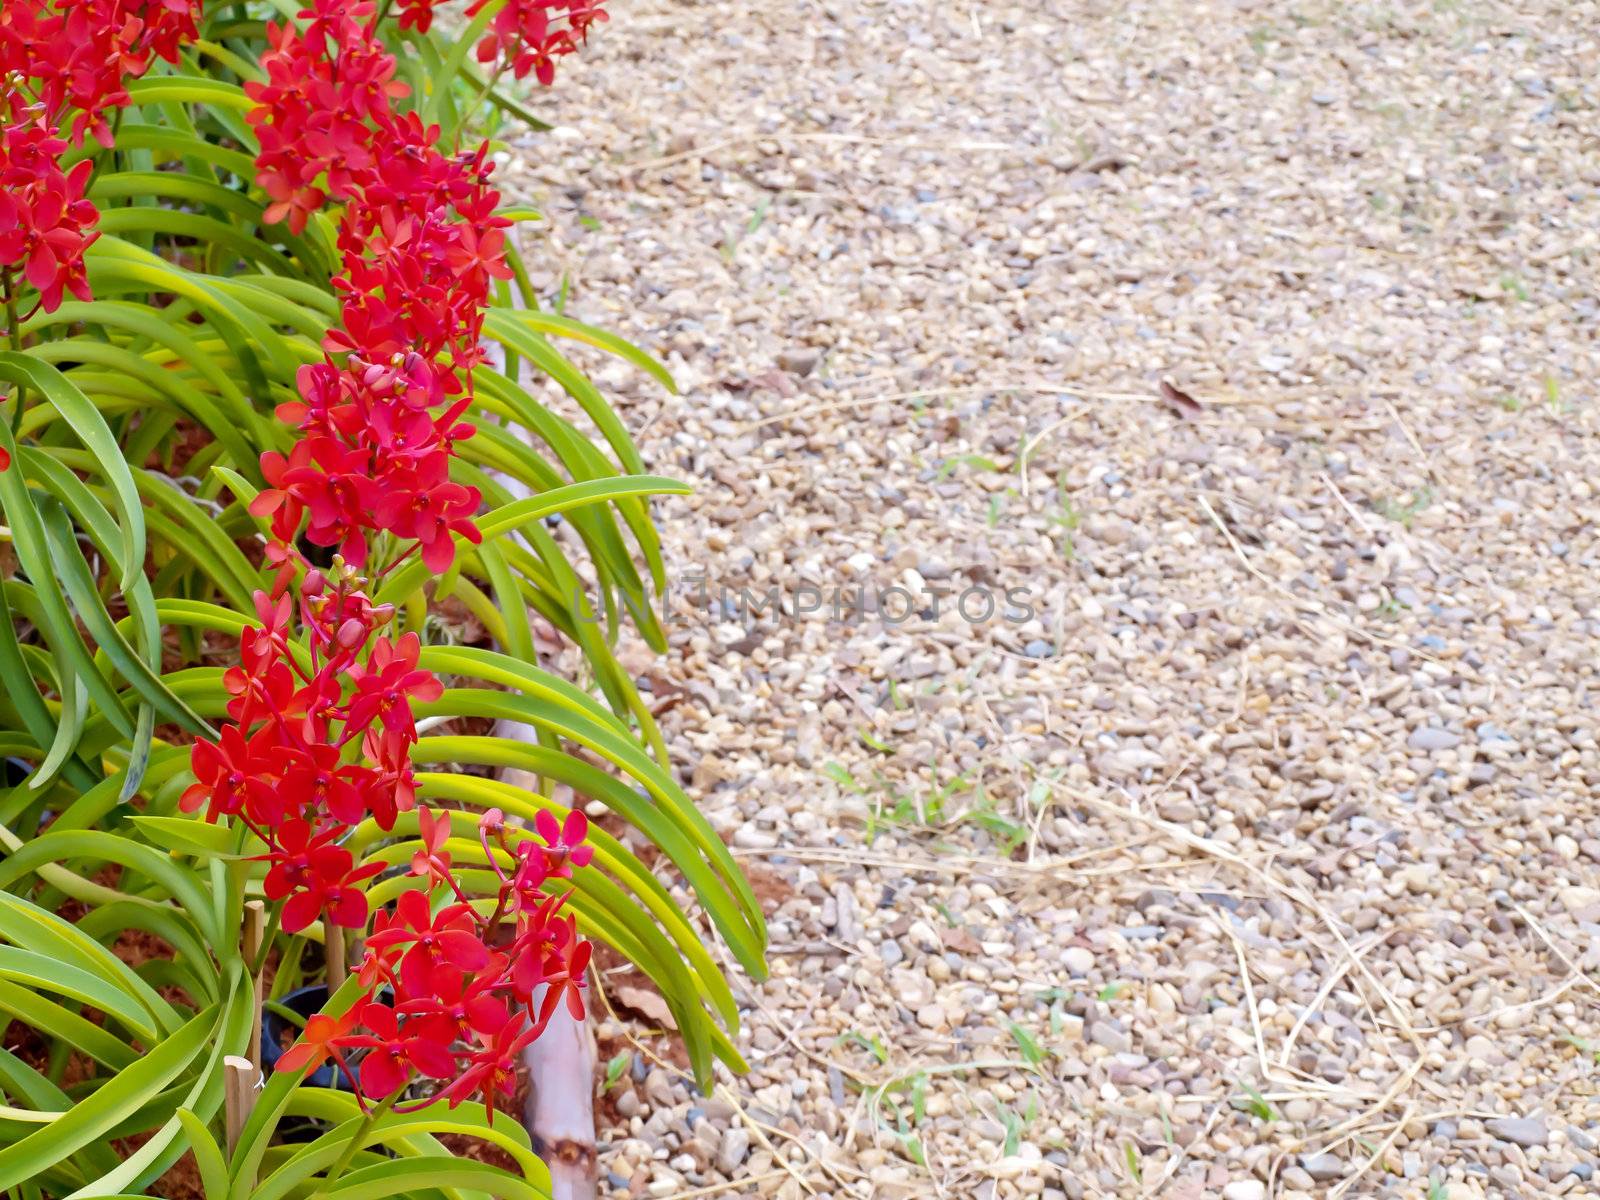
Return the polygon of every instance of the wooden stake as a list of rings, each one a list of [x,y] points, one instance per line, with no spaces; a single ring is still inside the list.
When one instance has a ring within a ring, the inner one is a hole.
[[[247,969],[253,970],[255,962],[260,958],[265,928],[264,902],[259,900],[247,901],[244,907],[243,950]],[[264,962],[261,970],[253,973],[253,998],[251,1031],[248,1047],[248,1059],[258,1073],[261,1065],[261,1044]]]
[[[330,998],[344,982],[347,972],[345,933],[344,928],[325,921],[324,926],[324,940],[326,963],[326,982]]]
[[[256,1092],[255,1084],[260,1071],[246,1058],[229,1054],[224,1061],[226,1143],[229,1155],[231,1159],[254,1104]]]

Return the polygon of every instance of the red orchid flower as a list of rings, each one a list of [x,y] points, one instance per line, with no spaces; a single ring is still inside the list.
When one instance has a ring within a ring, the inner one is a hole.
[[[594,849],[585,844],[589,821],[582,811],[574,809],[559,823],[551,812],[542,809],[535,815],[535,828],[538,834],[547,844],[547,848],[534,847],[545,859],[545,873],[547,877],[571,878],[572,868],[585,866],[593,859]]]
[[[455,1075],[456,1065],[446,1042],[440,1042],[436,1033],[440,1023],[410,1020],[402,1027],[395,1009],[375,1001],[370,1001],[359,1007],[361,1026],[371,1032],[350,1035],[340,1040],[343,1047],[368,1049],[359,1062],[359,1081],[362,1093],[369,1099],[382,1099],[406,1084],[415,1070],[439,1080]]]
[[[436,965],[431,975],[426,995],[410,998],[398,1005],[401,1012],[434,1018],[437,1028],[449,1031],[449,1041],[477,1036],[493,1036],[511,1017],[511,1012],[504,998],[495,993],[502,988],[504,956],[491,956],[471,974],[447,965]]]
[[[271,727],[265,727],[248,740],[239,726],[224,726],[216,744],[199,738],[191,747],[191,768],[197,781],[183,792],[179,800],[180,810],[193,813],[203,805],[207,806],[206,821],[215,821],[219,816],[235,814],[243,810],[252,795],[270,785],[273,738]]]
[[[443,849],[451,834],[451,819],[448,810],[437,816],[432,810],[422,807],[418,812],[421,846],[413,855],[410,873],[426,879],[430,887],[437,883],[452,883],[450,854]]]
[[[279,1057],[274,1067],[275,1071],[285,1073],[316,1069],[331,1057],[348,1073],[347,1063],[341,1052],[341,1045],[358,1019],[358,1011],[354,1008],[337,1017],[321,1013],[310,1016],[297,1043]]]
[[[495,1095],[513,1095],[516,1087],[517,1067],[522,1050],[538,1036],[537,1029],[511,1021],[468,1056],[466,1067],[455,1080],[439,1091],[437,1098],[443,1098],[451,1109],[479,1094],[486,1108],[485,1117],[492,1127]]]
[[[365,894],[354,885],[381,872],[382,864],[372,864],[356,869],[349,851],[331,843],[338,829],[316,834],[305,820],[288,820],[276,830],[278,846],[261,857],[271,863],[262,888],[267,899],[276,901],[287,898],[282,917],[282,928],[290,934],[302,930],[324,915],[334,924],[350,928],[365,926],[369,906]]]
[[[410,704],[412,700],[433,701],[443,694],[443,686],[433,672],[418,667],[421,645],[419,636],[413,632],[394,640],[378,638],[365,666],[352,664],[348,672],[356,683],[347,718],[347,737],[352,728],[363,729],[375,718],[380,719],[386,728],[399,731],[414,741],[416,734]]]
[[[288,764],[283,772],[280,788],[285,806],[291,812],[309,811],[328,814],[344,825],[356,825],[367,816],[366,798],[371,769],[359,764],[341,764],[339,750],[331,745],[313,743],[303,750],[292,751],[288,756]]]
[[[393,828],[397,812],[411,812],[416,806],[416,782],[409,758],[410,740],[399,730],[380,730],[369,728],[363,738],[363,751],[366,757],[379,764],[366,793],[366,807],[380,828],[386,831]]]
[[[413,997],[431,994],[434,979],[442,967],[471,972],[482,971],[490,962],[490,951],[480,938],[470,907],[454,903],[432,915],[426,892],[410,891],[402,894],[396,904],[395,919],[368,937],[368,950],[382,961],[392,964],[394,959],[390,952],[400,947],[406,948],[399,960],[397,977],[405,996]]]
[[[387,472],[384,480],[386,493],[373,514],[377,525],[403,538],[415,540],[421,544],[423,560],[433,572],[440,573],[447,569],[454,557],[453,534],[459,534],[476,545],[482,539],[471,518],[479,506],[481,495],[477,489],[448,481],[446,455],[437,453],[426,456],[410,469],[403,468]]]
[[[567,1010],[574,1020],[582,1020],[585,1012],[583,992],[587,985],[586,974],[592,955],[592,943],[577,937],[574,918],[569,917],[554,922],[551,928],[556,940],[539,966],[540,982],[548,987],[539,1009],[536,1027],[542,1032],[558,1005],[564,1002]],[[524,968],[523,979],[528,977]]]

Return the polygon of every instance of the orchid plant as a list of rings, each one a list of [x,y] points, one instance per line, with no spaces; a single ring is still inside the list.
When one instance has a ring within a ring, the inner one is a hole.
[[[517,81],[545,83],[605,15],[598,0],[477,0],[452,13],[431,1],[201,4],[201,0],[32,0],[0,8],[0,268],[6,316],[0,375],[10,394],[0,427],[0,672],[0,752],[11,770],[0,799],[0,1189],[23,1196],[155,1194],[179,1157],[192,1158],[208,1197],[544,1192],[548,1177],[520,1127],[493,1118],[525,1048],[558,1012],[584,1013],[592,939],[607,942],[657,982],[702,1081],[717,1058],[738,1069],[736,1005],[706,946],[705,917],[748,972],[762,972],[765,935],[758,904],[728,852],[673,778],[652,715],[610,648],[623,620],[664,648],[648,595],[665,577],[648,497],[685,488],[651,476],[605,399],[555,346],[563,338],[619,355],[670,387],[658,363],[615,337],[538,307],[514,234],[533,214],[501,203],[484,113],[538,122],[514,93]],[[330,993],[232,1126],[223,1123],[228,1060],[257,1051],[260,1016],[306,976],[324,944]],[[555,798],[557,786],[636,830],[678,874],[664,883],[611,831]],[[538,665],[535,617],[582,655],[594,693]],[[518,1171],[450,1155],[439,1134],[466,1134],[499,1147]],[[463,718],[528,725],[531,742],[451,729]],[[254,901],[271,915],[256,945],[239,936]],[[331,1061],[346,1089],[308,1087],[310,1074]],[[551,406],[539,380],[565,392],[580,417]],[[507,768],[541,781],[533,792],[493,777]],[[311,1141],[284,1140],[286,1121],[312,1122]],[[344,979],[345,931],[362,947]],[[482,633],[451,633],[451,613]]]

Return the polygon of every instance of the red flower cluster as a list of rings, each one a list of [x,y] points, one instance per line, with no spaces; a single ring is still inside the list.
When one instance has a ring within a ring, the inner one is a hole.
[[[341,323],[324,341],[325,359],[298,371],[298,399],[279,406],[278,416],[301,433],[290,453],[261,456],[266,483],[250,510],[272,521],[268,559],[281,567],[272,597],[258,596],[259,627],[245,631],[240,666],[225,675],[234,726],[191,752],[196,784],[183,794],[183,808],[238,816],[268,844],[265,895],[284,900],[283,929],[294,932],[320,917],[338,926],[365,927],[369,908],[363,885],[380,867],[357,867],[340,840],[352,824],[370,817],[385,831],[416,802],[409,756],[417,737],[411,704],[440,695],[439,680],[420,666],[416,635],[392,639],[378,632],[393,614],[356,587],[374,532],[388,533],[405,545],[383,572],[416,551],[436,573],[453,563],[457,535],[476,543],[479,491],[448,479],[453,447],[475,431],[464,422],[493,280],[511,278],[486,146],[451,157],[437,149],[440,130],[392,107],[405,94],[367,1],[311,0],[302,28],[270,26],[265,82],[246,84],[260,145],[258,181],[271,200],[266,216],[298,233],[326,203],[344,205],[339,226]],[[492,908],[471,902],[452,872],[449,814],[423,810],[411,872],[423,885],[375,917],[359,976],[367,995],[343,1017],[314,1016],[277,1069],[299,1071],[332,1057],[364,1099],[391,1096],[418,1075],[444,1082],[435,1092],[451,1104],[512,1089],[518,1056],[562,1003],[579,1016],[590,948],[546,885],[590,861],[583,815],[538,819],[538,838],[513,838],[497,811],[480,821],[479,840],[500,885]],[[294,543],[303,534],[312,544],[339,547],[333,578],[311,569],[299,589],[305,653],[290,650],[288,582],[307,564]],[[433,0],[400,0],[400,27],[427,30]],[[578,36],[594,16],[568,19]],[[448,894],[437,912],[430,899],[439,886]]]
[[[176,63],[180,45],[197,39],[201,0],[60,0],[55,4],[6,4],[0,12],[0,71],[10,80],[19,75],[34,101],[42,104],[53,124],[69,110],[76,110],[71,141],[79,146],[91,131],[102,146],[113,144],[106,111],[130,103],[125,80],[142,76],[155,56]]]
[[[481,330],[493,280],[510,278],[498,193],[490,187],[486,146],[450,158],[436,148],[440,130],[394,112],[391,102],[407,90],[394,80],[395,62],[378,37],[371,4],[320,0],[303,12],[307,29],[272,28],[267,82],[245,85],[257,105],[248,116],[260,135],[259,181],[273,201],[268,219],[286,219],[294,233],[329,199],[346,204],[339,228],[341,324],[325,340],[326,361],[303,368],[297,377],[302,400],[281,406],[278,414],[304,435],[290,455],[263,455],[262,468],[270,486],[252,505],[257,515],[271,514],[277,541],[290,543],[308,514],[307,538],[315,544],[334,546],[355,566],[365,563],[369,532],[384,531],[417,545],[430,569],[443,572],[454,559],[454,535],[479,540],[472,518],[481,499],[477,489],[448,482],[448,465],[455,444],[474,432],[458,420],[467,406],[471,369],[482,359]],[[411,4],[401,18],[419,23],[432,15]]]
[[[480,62],[496,61],[498,70],[509,70],[520,80],[532,71],[545,86],[553,83],[556,58],[575,52],[586,41],[589,27],[607,19],[602,0],[510,0],[494,14],[488,31],[475,49]],[[489,0],[476,0],[466,11],[470,17],[484,9]],[[557,23],[564,16],[565,24]]]
[[[481,500],[477,489],[448,481],[448,462],[456,442],[472,435],[473,426],[457,422],[468,402],[464,397],[435,414],[432,405],[441,399],[441,375],[415,353],[396,356],[393,365],[377,365],[351,353],[342,369],[328,362],[301,367],[298,376],[303,401],[281,405],[278,414],[299,427],[304,435],[287,456],[272,451],[262,455],[261,466],[268,485],[251,504],[253,514],[270,517],[279,556],[309,515],[305,536],[314,544],[337,547],[347,561],[358,566],[367,560],[367,531],[385,530],[415,544],[430,569],[440,573],[453,562],[456,533],[475,543],[481,539],[472,518]]]
[[[65,173],[59,163],[67,144],[60,129],[73,111],[71,142],[79,146],[89,132],[105,147],[113,142],[106,112],[130,103],[125,80],[143,75],[154,56],[176,62],[179,45],[196,37],[200,0],[64,0],[56,5],[7,2],[0,10],[0,262],[8,276],[16,267],[38,291],[45,312],[56,311],[66,291],[83,300],[91,298],[82,257],[96,235],[97,208],[83,196],[94,165],[87,160]]]
[[[341,927],[366,928],[370,905],[362,885],[382,870],[381,864],[358,865],[341,842],[353,825],[370,817],[384,831],[417,805],[410,753],[418,735],[411,703],[440,696],[440,680],[419,665],[420,643],[415,633],[393,639],[379,632],[394,616],[393,606],[372,604],[351,568],[341,566],[332,577],[310,569],[298,589],[300,637],[291,632],[296,609],[280,573],[278,594],[256,593],[257,624],[243,631],[240,665],[223,674],[231,719],[216,742],[197,740],[190,754],[195,781],[179,798],[182,810],[238,818],[267,845],[264,895],[282,906],[281,928],[293,934],[319,918]],[[591,861],[586,817],[574,811],[561,823],[544,811],[535,819],[537,837],[513,837],[498,809],[483,814],[477,832],[485,859],[500,883],[487,916],[471,901],[452,872],[450,812],[419,812],[420,845],[409,868],[426,890],[411,890],[374,919],[358,978],[367,995],[342,1017],[314,1016],[300,1042],[278,1060],[278,1071],[299,1071],[333,1057],[361,1098],[387,1098],[418,1075],[445,1082],[417,1107],[443,1097],[452,1107],[480,1093],[491,1113],[495,1094],[513,1091],[518,1059],[562,1003],[579,1019],[591,948],[561,911],[566,898],[545,888]],[[437,885],[449,891],[445,905],[435,911],[429,898]]]
[[[10,269],[21,265],[24,278],[39,291],[41,306],[49,313],[59,308],[65,290],[82,300],[91,299],[83,258],[85,250],[96,238],[97,209],[83,194],[94,165],[87,159],[65,173],[59,162],[67,144],[44,117],[42,104],[12,115],[0,131],[0,261]]]
[[[501,884],[492,911],[486,916],[469,901],[453,877],[446,845],[451,833],[451,813],[420,811],[423,846],[413,859],[411,874],[446,885],[453,897],[435,909],[427,891],[411,890],[375,919],[358,977],[367,994],[342,1020],[329,1019],[277,1062],[278,1071],[301,1071],[332,1057],[361,1097],[386,1098],[418,1076],[444,1082],[416,1108],[443,1097],[452,1107],[480,1093],[491,1115],[495,1095],[513,1092],[518,1055],[541,1034],[559,1005],[581,1020],[584,1010],[582,995],[591,947],[577,936],[574,919],[558,915],[566,897],[544,891],[545,883],[589,862],[593,850],[583,844],[588,825],[582,813],[570,813],[563,825],[542,811],[536,823],[540,839],[511,840],[498,809],[484,814],[479,823],[479,841]]]
[[[241,638],[241,663],[224,674],[233,724],[224,728],[217,742],[197,741],[190,754],[196,783],[184,792],[179,803],[184,812],[204,808],[207,821],[236,816],[267,844],[265,894],[269,900],[285,900],[282,928],[295,933],[321,917],[348,928],[364,927],[368,914],[367,900],[357,885],[378,872],[376,866],[356,868],[349,852],[336,843],[351,826],[370,816],[385,830],[392,828],[397,814],[415,807],[415,788],[408,754],[416,736],[410,701],[436,699],[443,689],[432,673],[416,667],[421,644],[414,633],[394,640],[379,635],[363,662],[360,653],[394,614],[392,606],[373,606],[348,570],[331,580],[313,569],[299,588],[299,609],[308,649],[304,665],[290,650],[291,597],[256,593],[258,626],[246,629]]]
[[[298,15],[308,23],[303,31],[291,23],[268,25],[269,48],[262,58],[267,81],[245,83],[244,89],[257,106],[247,115],[259,139],[258,182],[274,202],[265,215],[268,221],[288,219],[292,233],[301,233],[307,220],[331,195],[338,200],[351,200],[373,172],[381,127],[394,121],[391,100],[407,95],[408,87],[394,79],[395,61],[376,34],[371,3],[341,4],[334,0],[318,0]]]

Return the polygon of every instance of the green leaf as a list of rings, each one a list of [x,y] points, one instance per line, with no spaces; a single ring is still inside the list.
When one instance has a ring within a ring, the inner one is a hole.
[[[206,1126],[193,1112],[186,1108],[178,1108],[177,1115],[196,1161],[205,1197],[220,1197],[226,1194],[228,1183],[227,1166],[222,1151]]]
[[[37,1177],[85,1145],[93,1145],[149,1101],[150,1097],[172,1083],[194,1060],[217,1030],[218,1011],[215,1006],[195,1017],[173,1035],[160,1042],[49,1125],[0,1150],[0,1190],[11,1189]]]
[[[105,654],[145,702],[155,706],[167,720],[176,721],[192,731],[214,734],[207,722],[168,689],[154,669],[126,641],[113,623],[96,593],[94,581],[78,550],[71,525],[60,505],[50,501],[42,506],[40,515],[54,566],[79,618]]]
[[[478,521],[479,530],[486,539],[519,528],[553,513],[564,512],[585,505],[612,501],[623,497],[665,494],[688,495],[692,489],[676,481],[654,476],[615,476],[615,477],[571,484],[522,500],[515,501],[491,512]]]
[[[53,746],[58,736],[57,722],[46,705],[25,659],[23,650],[17,640],[15,622],[7,594],[10,589],[21,587],[13,583],[0,583],[0,674],[8,683],[6,699],[15,709],[22,723],[38,746]],[[82,761],[75,760],[58,765],[67,779],[77,787],[87,787],[93,780],[93,775]],[[73,732],[67,740],[74,743],[77,736]]]
[[[670,893],[649,869],[617,839],[597,825],[590,825],[589,841],[595,852],[594,865],[635,893],[633,899],[608,901],[614,905],[642,906],[666,931],[695,972],[697,989],[713,1006],[729,1030],[738,1028],[739,1011],[720,971],[705,948],[699,929],[692,925]],[[564,819],[568,809],[547,798],[503,780],[485,779],[465,774],[421,771],[416,776],[420,796],[442,798],[485,810],[494,806],[531,827],[540,809]],[[364,847],[378,831],[364,824],[351,839],[351,848]]]
[[[140,1111],[141,1121],[156,1121],[169,1110],[171,1114],[154,1133],[112,1170],[89,1182],[65,1200],[87,1200],[107,1193],[135,1190],[159,1177],[182,1155],[184,1124],[175,1109],[169,1108],[175,1097],[169,1092]],[[203,1068],[191,1081],[180,1106],[190,1110],[202,1105],[209,1114],[219,1107],[227,1055],[243,1049],[252,1026],[253,997],[246,986],[242,966],[236,959],[230,971],[230,996]]]
[[[308,1117],[337,1126],[295,1152],[253,1190],[250,1200],[282,1200],[317,1174],[328,1169],[346,1153],[353,1138],[360,1136],[362,1146],[384,1145],[412,1164],[420,1179],[434,1167],[453,1161],[436,1138],[441,1134],[467,1136],[499,1148],[520,1165],[526,1180],[543,1191],[549,1187],[548,1170],[532,1150],[526,1132],[515,1122],[502,1119],[491,1126],[485,1120],[482,1105],[466,1103],[453,1110],[441,1102],[411,1113],[388,1113],[368,1126],[353,1097],[327,1089],[299,1087],[292,1094],[284,1115]]]
[[[606,404],[598,389],[540,335],[527,327],[522,314],[492,308],[485,316],[485,333],[528,358],[553,379],[575,400],[605,437],[625,469],[638,475],[644,472],[643,462],[628,433],[613,409]]]
[[[89,914],[74,924],[20,897],[0,892],[0,935],[13,944],[53,961],[69,965],[119,988],[138,1004],[151,1020],[140,1023],[152,1031],[158,1028],[170,1032],[183,1023],[174,1007],[96,939],[85,925],[95,914]]]
[[[149,1015],[122,990],[107,983],[98,976],[75,965],[12,946],[0,946],[0,978],[14,981],[37,991],[52,992],[88,1005],[115,1019],[138,1038],[149,1041],[156,1037],[157,1030]]]
[[[579,341],[604,350],[631,363],[653,377],[675,395],[679,392],[670,373],[656,358],[616,335],[565,316],[537,310],[516,310],[515,315],[533,329]],[[496,215],[505,215],[503,210]]]
[[[570,784],[576,792],[601,800],[645,833],[680,869],[747,971],[764,978],[765,926],[759,905],[731,855],[680,787],[630,740],[591,715],[577,716],[571,707],[559,703],[481,689],[449,689],[440,700],[418,708],[418,715],[442,713],[503,718],[546,729],[585,746],[620,766],[645,787],[654,801],[647,801],[606,773],[559,751],[491,738],[422,738],[412,753],[415,761],[452,761],[434,756],[447,748],[456,761],[517,767]],[[423,652],[434,669],[457,674],[485,674],[471,663],[482,651],[461,656],[466,648],[430,647]]]
[[[208,109],[219,107],[233,108],[241,112],[247,112],[256,105],[238,86],[207,78],[189,75],[180,77],[151,75],[147,77],[126,81],[125,88],[133,105],[140,106],[170,102],[201,105]]]
[[[50,865],[86,859],[115,863],[136,871],[158,884],[199,923],[206,936],[219,952],[229,943],[210,918],[211,900],[192,872],[176,862],[168,855],[139,844],[126,837],[100,830],[73,830],[61,832],[48,832],[12,850],[0,863],[0,888],[6,888],[30,874]]]
[[[607,1063],[604,1079],[603,1091],[609,1091],[621,1078],[631,1065],[633,1058],[633,1052],[625,1050],[612,1057]]]
[[[55,1039],[114,1069],[120,1069],[138,1061],[138,1056],[128,1042],[82,1016],[75,1009],[51,1000],[28,987],[0,978],[0,1010]],[[4,1163],[4,1155],[0,1152],[0,1163]]]
[[[232,859],[241,857],[234,849],[234,834],[227,828],[190,817],[172,817],[134,814],[127,819],[147,835],[152,843],[174,851],[182,851],[204,858],[217,857]]]
[[[1016,1022],[1012,1022],[1009,1027],[1010,1034],[1024,1058],[1031,1067],[1037,1068],[1047,1058],[1047,1053],[1030,1031]]]
[[[95,703],[99,713],[126,737],[134,733],[134,723],[114,690],[96,668],[77,629],[54,571],[42,522],[33,499],[17,470],[0,471],[0,500],[12,532],[13,544],[18,559],[39,599],[46,640],[64,665],[70,667],[74,685],[81,683]],[[7,424],[0,420],[0,445],[11,454],[14,463],[20,455]],[[34,786],[43,786],[49,779],[43,772],[35,772]],[[63,713],[63,725],[79,716],[70,711]],[[138,545],[142,557],[144,540],[141,532]]]
[[[123,537],[123,591],[129,590],[136,572],[141,570],[145,555],[145,531],[138,493],[130,471],[105,420],[91,402],[54,367],[26,354],[0,351],[0,378],[39,393],[66,421],[88,451],[94,456],[96,466],[113,491]],[[7,430],[6,449],[15,455],[16,447]]]
[[[510,1200],[549,1200],[550,1192],[526,1182],[493,1165],[468,1159],[430,1157],[378,1163],[349,1173],[336,1185],[320,1193],[331,1200],[388,1200],[409,1190],[455,1188],[470,1189]]]
[[[442,120],[442,107],[447,104],[457,75],[462,69],[468,54],[478,42],[500,8],[504,6],[505,0],[487,0],[464,29],[454,32],[454,38],[440,66],[431,79],[432,94],[423,112],[424,122],[437,122]]]

